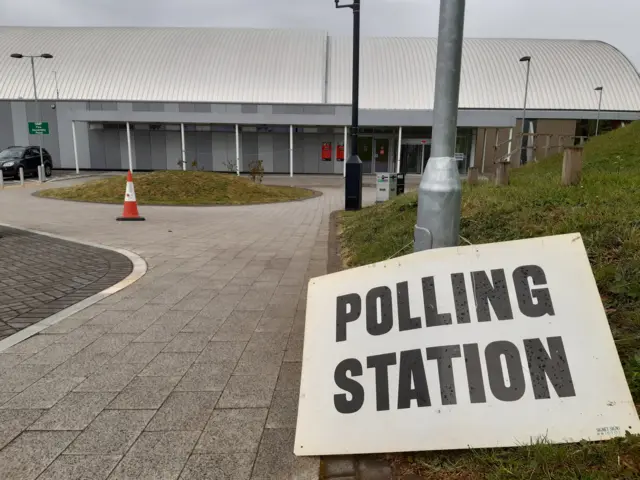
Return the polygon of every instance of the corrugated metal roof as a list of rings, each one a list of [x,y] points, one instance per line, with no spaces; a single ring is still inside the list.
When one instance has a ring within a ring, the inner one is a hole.
[[[319,31],[191,28],[31,28],[1,27],[0,32],[0,71],[3,77],[0,86],[0,98],[33,98],[31,72],[27,61],[9,58],[10,53],[37,54],[44,52],[54,54],[54,60],[37,59],[38,94],[44,98],[55,99],[55,85],[53,71],[57,70],[61,99],[90,100],[277,103],[323,103],[326,33]]]
[[[628,59],[611,45],[599,41],[495,39],[464,39],[459,107],[467,109],[520,109],[523,104],[527,66],[518,60],[527,55],[532,57],[528,101],[528,108],[548,110],[597,110],[598,95],[593,89],[601,84],[604,88],[602,109],[614,111],[640,111],[640,76]],[[361,108],[376,109],[433,109],[437,40],[426,38],[363,38],[361,42],[360,102]],[[351,103],[351,74],[352,46],[350,37],[332,38],[330,47],[331,55],[328,101],[335,103]]]
[[[9,58],[10,53],[37,54],[45,52],[55,55],[53,60],[37,59],[38,90],[42,98],[52,99],[56,97],[53,70],[57,71],[61,99],[76,100],[174,102],[312,103],[350,104],[351,98],[351,37],[331,37],[329,43],[330,61],[326,61],[327,33],[322,31],[201,28],[74,28],[0,27],[0,99],[34,98],[29,63]],[[465,39],[459,108],[478,109],[518,109],[522,107],[526,67],[518,61],[521,56],[532,55],[531,80],[528,108],[551,110],[596,110],[598,97],[592,88],[604,85],[603,109],[619,111],[640,110],[640,77],[630,62],[614,47],[598,41],[502,39]],[[363,38],[361,58],[361,109],[433,109],[437,39],[419,38]],[[325,93],[325,72],[328,62],[328,77]]]

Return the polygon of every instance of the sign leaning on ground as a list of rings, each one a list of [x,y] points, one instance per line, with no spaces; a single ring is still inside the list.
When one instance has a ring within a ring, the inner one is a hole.
[[[535,239],[427,251],[314,279],[309,283],[302,374],[295,446],[296,455],[347,454],[515,446],[541,439],[556,443],[584,440],[600,440],[640,432],[640,423],[625,379],[580,233]]]
[[[29,134],[40,134],[49,135],[49,126],[48,122],[28,122]]]

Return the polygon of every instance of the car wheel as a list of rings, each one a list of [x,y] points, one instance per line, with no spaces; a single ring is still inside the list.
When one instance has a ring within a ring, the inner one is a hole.
[[[52,169],[51,165],[47,164],[45,164],[45,175],[46,177],[50,177],[52,174]]]

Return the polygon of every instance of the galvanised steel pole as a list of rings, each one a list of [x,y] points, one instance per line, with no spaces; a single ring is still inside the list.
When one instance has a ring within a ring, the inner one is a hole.
[[[599,136],[599,127],[601,110],[602,102],[603,88],[604,87],[600,86],[595,88],[595,91],[599,91],[599,99],[597,115],[597,120],[596,125],[595,136]]]
[[[433,134],[431,156],[427,164],[418,189],[418,210],[414,236],[414,252],[435,248],[458,246],[458,241],[461,210],[461,181],[454,155],[456,142],[458,106],[464,23],[465,0],[441,0],[439,26],[435,90]]]
[[[42,124],[42,119],[41,114],[40,107],[38,99],[36,82],[36,78],[34,56],[30,56],[31,67],[32,71],[32,76],[34,92],[34,96],[36,112],[36,117],[38,122]],[[43,142],[43,135],[39,132],[40,166],[43,172],[39,174],[39,179],[40,181],[44,180],[44,166],[42,146]],[[42,125],[40,126],[40,132],[41,132]]]

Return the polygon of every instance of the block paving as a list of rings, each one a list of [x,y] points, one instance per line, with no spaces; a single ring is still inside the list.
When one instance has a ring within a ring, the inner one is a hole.
[[[3,207],[7,223],[135,251],[148,262],[148,274],[129,287],[69,317],[40,333],[0,353],[0,477],[14,480],[86,478],[97,479],[164,479],[315,480],[319,477],[320,458],[294,456],[293,449],[300,379],[308,279],[327,272],[327,247],[330,212],[343,207],[342,189],[322,188],[324,195],[302,202],[244,207],[193,208],[189,207],[139,207],[147,222],[121,224],[114,221],[122,207],[56,201],[32,197],[22,190],[0,191],[0,205],[21,204],[20,213]],[[374,191],[367,192],[369,202]]]
[[[70,242],[11,228],[0,226],[0,248],[3,253],[0,257],[0,340],[9,336],[113,285],[128,276],[132,269],[131,261],[125,256],[113,251]]]

